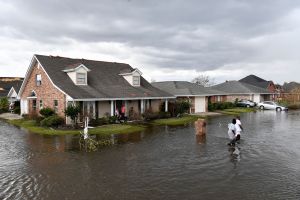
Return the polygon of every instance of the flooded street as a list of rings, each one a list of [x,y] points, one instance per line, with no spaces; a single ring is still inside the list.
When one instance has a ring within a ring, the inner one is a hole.
[[[78,136],[42,136],[35,134],[31,134],[0,121],[0,199],[144,199],[287,199],[300,199],[300,111],[283,112],[266,111],[262,112],[242,114],[241,118],[245,131],[242,132],[240,144],[235,148],[228,148],[227,143],[227,124],[232,120],[230,116],[215,117],[208,120],[206,138],[196,138],[194,124],[178,127],[153,127],[142,133],[120,136],[117,140],[119,144],[91,153],[79,152],[78,147]]]

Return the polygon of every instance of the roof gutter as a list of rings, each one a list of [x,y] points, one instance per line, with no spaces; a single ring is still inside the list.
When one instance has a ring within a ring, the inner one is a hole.
[[[138,97],[132,98],[128,97],[122,98],[93,98],[77,99],[72,99],[72,101],[102,101],[119,100],[142,100],[151,99],[155,100],[164,99],[175,99],[176,97],[174,96],[172,97]]]

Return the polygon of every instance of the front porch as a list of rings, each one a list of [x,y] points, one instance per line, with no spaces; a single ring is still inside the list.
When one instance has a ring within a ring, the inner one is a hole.
[[[80,106],[81,111],[79,120],[82,121],[84,117],[88,117],[92,119],[105,117],[116,116],[121,115],[119,116],[126,117],[129,119],[137,119],[141,118],[141,115],[148,110],[155,112],[160,112],[160,106],[165,103],[164,111],[168,113],[168,99],[135,99],[133,100],[124,100],[90,101],[79,101],[75,102],[71,101],[67,102],[68,105],[75,103]]]

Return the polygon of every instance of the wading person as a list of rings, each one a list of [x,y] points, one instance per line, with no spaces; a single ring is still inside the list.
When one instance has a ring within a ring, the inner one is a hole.
[[[243,129],[240,119],[240,118],[238,115],[236,118],[236,122],[235,126],[236,130],[236,133],[235,138],[236,136],[236,141],[240,140],[240,136],[241,132]]]
[[[236,133],[236,129],[235,125],[236,123],[236,119],[232,119],[232,123],[229,123],[228,126],[228,134],[230,141],[228,144],[228,145],[233,146],[235,145],[236,137],[235,138]]]

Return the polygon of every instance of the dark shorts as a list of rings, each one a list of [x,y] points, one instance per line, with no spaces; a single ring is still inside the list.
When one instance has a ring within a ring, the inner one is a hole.
[[[240,135],[239,133],[236,137],[236,140],[240,140]]]

